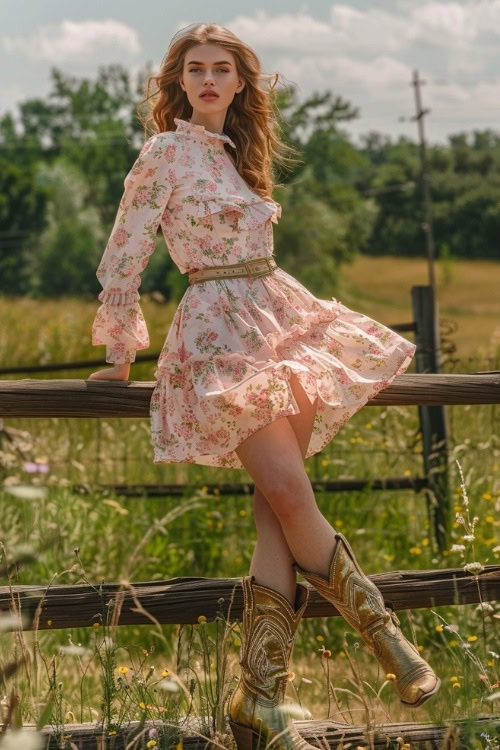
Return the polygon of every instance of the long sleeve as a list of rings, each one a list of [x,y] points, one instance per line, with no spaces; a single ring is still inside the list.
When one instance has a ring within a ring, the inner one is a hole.
[[[111,234],[96,273],[103,289],[97,297],[102,303],[96,313],[92,328],[92,345],[106,345],[106,362],[116,364],[135,362],[136,351],[149,347],[149,333],[139,302],[140,296],[138,290],[141,283],[140,273],[145,269],[156,246],[156,234],[164,211],[176,182],[175,164],[177,143],[166,133],[153,135],[143,146],[139,155],[124,181],[124,190]]]

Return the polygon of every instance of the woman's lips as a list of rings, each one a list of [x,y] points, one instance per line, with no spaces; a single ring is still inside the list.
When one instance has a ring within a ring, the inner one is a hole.
[[[218,97],[218,95],[214,94],[203,94],[205,95],[200,95],[200,98],[211,100],[213,99],[217,99]]]

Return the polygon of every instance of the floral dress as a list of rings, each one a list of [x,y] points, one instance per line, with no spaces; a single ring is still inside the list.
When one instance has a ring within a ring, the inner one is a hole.
[[[242,441],[274,420],[301,412],[289,382],[295,373],[311,403],[318,397],[317,411],[306,458],[322,450],[356,411],[409,367],[416,345],[373,319],[350,309],[334,298],[320,300],[291,275],[279,267],[267,276],[210,280],[189,285],[179,303],[160,354],[150,406],[150,422],[155,464],[179,462],[237,469],[244,468],[235,451]],[[157,231],[160,224],[171,258],[183,274],[216,265],[233,264],[273,255],[273,225],[281,217],[281,206],[254,193],[238,173],[229,153],[237,146],[227,135],[209,132],[204,126],[175,118],[176,131],[165,131],[148,138],[124,182],[124,190],[112,232],[96,274],[103,288],[92,329],[92,345],[106,345],[107,363],[132,363],[136,352],[149,346],[148,331],[139,302],[140,276],[155,248]]]

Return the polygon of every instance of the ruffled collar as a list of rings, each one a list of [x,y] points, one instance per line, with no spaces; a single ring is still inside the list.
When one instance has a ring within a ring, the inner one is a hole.
[[[187,120],[179,118],[174,118],[174,122],[177,126],[176,131],[180,131],[192,134],[199,134],[211,138],[219,139],[228,143],[234,148],[236,148],[235,143],[226,134],[214,133],[207,130],[204,125],[199,124],[195,124]]]

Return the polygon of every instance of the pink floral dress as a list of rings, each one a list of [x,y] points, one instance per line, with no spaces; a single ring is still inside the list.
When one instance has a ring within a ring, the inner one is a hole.
[[[155,464],[178,462],[244,469],[234,449],[256,431],[280,417],[300,413],[290,385],[290,374],[295,373],[311,403],[319,396],[316,416],[306,458],[322,450],[356,411],[409,367],[416,345],[373,319],[350,309],[335,299],[319,300],[296,279],[280,268],[268,276],[205,281],[189,286],[178,305],[160,355],[150,407],[151,431]],[[281,215],[281,206],[254,193],[238,173],[229,155],[236,146],[227,135],[209,132],[202,126],[176,117],[176,130],[153,135],[145,144],[124,182],[124,190],[112,232],[96,274],[103,288],[92,329],[92,345],[106,345],[107,363],[133,363],[136,351],[149,347],[148,331],[139,302],[140,276],[155,248],[157,230],[160,224],[170,253],[181,273],[273,255],[273,225]]]

